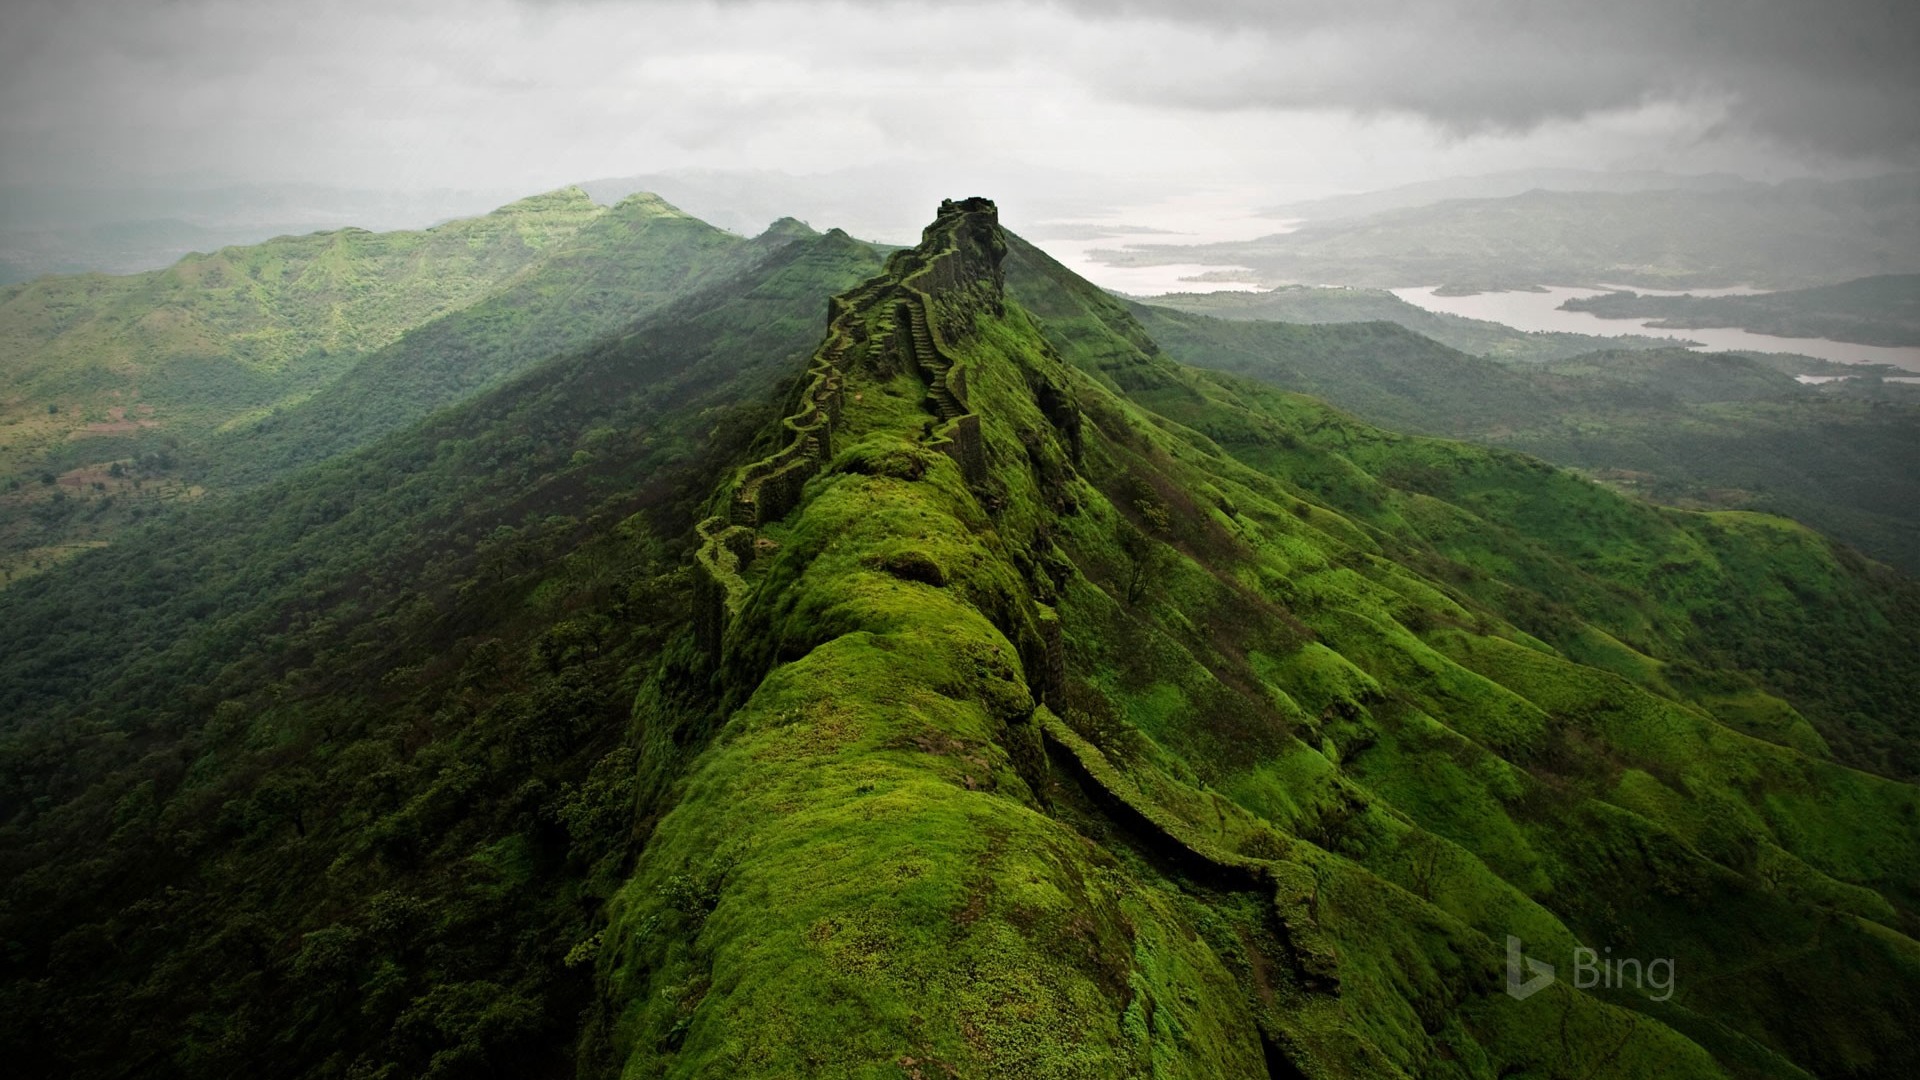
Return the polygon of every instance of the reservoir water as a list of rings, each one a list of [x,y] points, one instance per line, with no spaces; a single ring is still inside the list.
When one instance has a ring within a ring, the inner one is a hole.
[[[1668,329],[1646,326],[1649,320],[1601,318],[1589,312],[1560,310],[1559,305],[1569,298],[1601,295],[1604,289],[1554,286],[1539,292],[1492,292],[1463,296],[1435,296],[1437,286],[1391,289],[1395,296],[1426,310],[1497,322],[1528,332],[1565,332],[1599,336],[1641,335],[1696,342],[1696,348],[1708,351],[1795,353],[1842,363],[1888,364],[1920,373],[1920,347],[1886,347],[1840,342],[1822,338],[1789,338],[1754,333],[1734,328]],[[1697,290],[1694,295],[1723,295],[1754,292],[1747,289]]]
[[[1190,193],[1153,202],[1112,208],[1101,214],[1075,218],[1063,218],[1018,225],[1016,230],[1066,267],[1104,289],[1142,298],[1177,292],[1260,291],[1266,288],[1250,279],[1253,272],[1243,267],[1192,263],[1116,266],[1099,258],[1095,253],[1110,249],[1211,243],[1247,239],[1290,231],[1298,222],[1278,220],[1248,209],[1271,197],[1258,190],[1235,188]],[[1249,280],[1195,280],[1203,275],[1241,272],[1247,272]]]

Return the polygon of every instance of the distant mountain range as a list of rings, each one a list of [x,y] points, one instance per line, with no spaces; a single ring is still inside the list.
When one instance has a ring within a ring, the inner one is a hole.
[[[482,214],[518,196],[508,191],[450,191],[406,192],[359,190],[307,184],[247,184],[182,187],[11,187],[0,189],[0,286],[51,273],[99,272],[125,274],[162,268],[191,253],[350,226],[374,231],[422,228],[443,221]]]
[[[1616,292],[1568,300],[1561,306],[1610,318],[1652,319],[1654,326],[1678,329],[1733,326],[1753,332],[1788,337],[1816,337],[1881,346],[1920,346],[1920,274],[1878,276],[1809,289],[1783,291],[1754,296],[1697,297],[1689,296],[1647,296]]]
[[[1679,174],[1656,171],[1604,171],[1569,169],[1533,169],[1433,180],[1373,191],[1294,202],[1265,208],[1262,212],[1272,217],[1321,221],[1362,217],[1386,211],[1423,206],[1451,200],[1506,198],[1534,191],[1629,193],[1647,191],[1679,191],[1712,192],[1758,186],[1753,182],[1732,174]]]
[[[1294,283],[1386,287],[1444,285],[1479,289],[1612,283],[1666,289],[1748,285],[1769,289],[1826,285],[1867,276],[1920,272],[1920,172],[1857,180],[1718,185],[1686,190],[1578,191],[1531,190],[1506,197],[1453,199],[1309,221],[1296,230],[1247,241],[1198,245],[1137,244],[1094,254],[1117,267],[1193,263],[1224,265],[1218,277],[1277,285]]]

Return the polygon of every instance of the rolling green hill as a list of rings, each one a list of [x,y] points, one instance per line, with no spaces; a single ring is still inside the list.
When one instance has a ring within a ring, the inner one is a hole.
[[[604,211],[575,188],[514,202],[491,214],[416,232],[373,233],[346,228],[189,256],[167,269],[121,277],[93,274],[47,277],[0,289],[0,503],[7,511],[0,533],[0,585],[108,538],[131,519],[204,494],[184,468],[193,446],[241,416],[313,393],[350,368],[363,353],[388,345],[413,328],[479,300],[548,256]]]
[[[1817,618],[1785,584],[1755,590],[1762,565],[1911,641],[1911,587],[1861,564],[1848,570],[1817,537],[1776,519],[1661,513],[1522,458],[1371,431],[1313,403],[1177,368],[1137,345],[1145,336],[1083,282],[1033,297],[1051,334],[1000,295],[990,205],[946,207],[922,246],[842,303],[807,390],[766,456],[717,492],[701,530],[702,637],[717,669],[726,727],[654,830],[599,946],[613,1061],[636,1073],[788,1075],[898,1062],[965,1075],[1369,1075],[1575,1070],[1627,1075],[1900,1068],[1919,954],[1872,929],[1836,951],[1774,890],[1734,868],[1786,853],[1757,793],[1799,786],[1870,791],[1885,809],[1851,820],[1890,854],[1911,842],[1916,788],[1827,763],[1827,732],[1861,765],[1912,740],[1904,662],[1888,652],[1868,709],[1893,726],[1869,735],[1844,711],[1802,729],[1803,715],[1737,671],[1783,663],[1781,623]],[[1538,940],[1626,939],[1699,973],[1700,990],[1667,1006],[1629,995],[1561,996],[1531,1012],[1498,989],[1503,934]],[[1725,769],[1756,778],[1756,793],[1726,803],[1705,795]],[[1862,990],[1841,1012],[1812,1016],[1804,993]],[[1804,966],[1791,979],[1754,976],[1750,958],[1792,957]]]
[[[375,440],[555,354],[589,343],[680,297],[727,278],[791,240],[812,233],[797,222],[781,221],[753,242],[694,219],[656,197],[642,193],[623,199],[531,271],[464,309],[420,327],[363,359],[313,396],[248,422],[229,424],[207,447],[206,479],[218,486],[256,484]]]
[[[350,454],[179,516],[0,594],[0,1051],[26,1072],[69,1075],[484,1076],[1906,1076],[1920,1065],[1908,1028],[1920,989],[1919,587],[1783,519],[1653,507],[1517,453],[1376,429],[1314,399],[1170,360],[1132,310],[1000,232],[991,202],[945,203],[918,247],[887,256],[838,234],[800,237],[629,327]],[[1663,966],[1672,979],[1579,986],[1579,948]],[[1562,977],[1531,997],[1505,991],[1510,937]]]
[[[6,358],[6,393],[19,409],[62,406],[71,432],[105,409],[149,406],[157,423],[167,424],[174,410],[203,413],[200,423],[323,383],[350,357],[387,345],[409,329],[485,296],[604,212],[576,188],[514,202],[491,214],[418,232],[371,233],[349,228],[187,257],[171,268],[123,277],[101,275],[53,276],[0,290],[0,346]],[[23,432],[8,431],[9,450],[18,453]]]
[[[0,504],[16,512],[0,532],[0,585],[120,535],[129,525],[175,504],[268,481],[395,431],[561,351],[587,343],[715,280],[724,279],[804,230],[784,222],[756,243],[718,230],[644,193],[603,209],[569,188],[420,234],[343,232],[281,241],[208,257],[249,267],[246,287],[201,289],[186,283],[205,268],[191,258],[169,271],[132,278],[45,279],[22,291],[0,316],[46,326],[47,295],[88,280],[109,292],[74,305],[60,329],[21,345],[5,391],[17,407],[0,452]],[[78,402],[41,409],[39,396],[51,385],[67,386]],[[295,259],[323,253],[344,284]],[[167,317],[179,322],[166,336],[148,332]]]
[[[1920,400],[1802,385],[1775,367],[1743,356],[1676,349],[1607,349],[1530,364],[1506,364],[1463,354],[1393,323],[1306,325],[1237,318],[1226,320],[1155,305],[1130,304],[1128,310],[1173,358],[1323,398],[1375,424],[1523,450],[1645,496],[1686,507],[1759,510],[1789,516],[1914,574],[1920,566]]]
[[[687,515],[726,458],[774,412],[768,401],[815,341],[823,299],[878,269],[874,250],[835,234],[793,242],[739,276],[672,304],[628,333],[561,356],[499,389],[362,450],[255,491],[193,507],[0,595],[0,866],[0,938],[24,948],[4,961],[4,1044],[27,1074],[204,1075],[258,1066],[285,1075],[330,1075],[382,1064],[403,1075],[468,1075],[494,1067],[549,1071],[570,1046],[592,987],[589,969],[561,961],[593,928],[634,843],[632,749],[625,745],[631,696],[652,670],[685,650]],[[362,987],[355,952],[392,946],[376,987]],[[372,904],[385,914],[373,937],[347,925]]]

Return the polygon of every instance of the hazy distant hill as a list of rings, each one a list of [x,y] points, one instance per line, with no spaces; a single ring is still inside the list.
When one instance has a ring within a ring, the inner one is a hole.
[[[1579,285],[1613,283],[1663,288],[1751,285],[1777,289],[1821,285],[1867,276],[1920,271],[1920,172],[1845,182],[1798,181],[1706,191],[1575,192],[1533,191],[1505,198],[1455,200],[1303,225],[1296,231],[1244,242],[1188,246],[1133,247],[1099,254],[1119,266],[1196,262],[1251,267],[1254,279],[1268,284],[1311,283],[1388,287],[1443,284],[1489,288],[1537,284]]]
[[[1568,169],[1531,169],[1422,182],[1381,190],[1295,202],[1266,208],[1262,213],[1278,218],[1297,218],[1318,221],[1359,217],[1390,210],[1422,206],[1449,200],[1503,198],[1537,190],[1568,192],[1715,191],[1753,186],[1752,182],[1730,174],[1687,175],[1653,171],[1603,171]]]
[[[1295,285],[1263,291],[1231,291],[1170,294],[1148,298],[1145,303],[1232,320],[1262,320],[1300,324],[1323,324],[1389,321],[1466,353],[1506,361],[1533,362],[1569,357],[1599,349],[1672,348],[1672,339],[1638,336],[1605,337],[1568,333],[1524,332],[1499,323],[1426,310],[1382,289],[1301,286]]]
[[[168,267],[186,254],[261,243],[272,238],[353,227],[377,231],[418,229],[453,219],[480,215],[518,197],[512,192],[444,191],[411,192],[356,190],[309,184],[243,184],[172,187],[61,186],[0,188],[0,285],[30,280],[46,274],[96,272],[127,274]]]
[[[1835,285],[1750,296],[1700,297],[1641,296],[1633,293],[1611,293],[1567,300],[1562,307],[1591,312],[1604,318],[1656,319],[1652,325],[1671,328],[1736,327],[1753,332],[1788,337],[1817,337],[1882,346],[1920,346],[1920,274],[1869,277]]]
[[[1373,423],[1519,449],[1565,466],[1585,469],[1621,488],[1676,505],[1783,513],[1913,573],[1920,573],[1920,394],[1898,385],[1870,394],[1845,385],[1806,386],[1775,368],[1736,354],[1695,352],[1683,349],[1605,349],[1522,364],[1504,364],[1464,354],[1386,322],[1310,326],[1239,319],[1230,321],[1140,304],[1130,309],[1174,358],[1323,398]]]
[[[809,174],[797,174],[771,170],[689,169],[585,181],[579,185],[598,200],[609,203],[639,190],[656,193],[705,221],[750,236],[782,217],[794,217],[821,229],[837,227],[865,240],[912,244],[924,222],[925,207],[955,189],[1021,191],[1018,200],[1008,200],[1005,211],[1028,223],[1104,213],[1114,206],[1156,201],[1167,193],[1155,181],[1118,172],[1091,173],[985,161],[936,169],[909,160],[891,160]]]

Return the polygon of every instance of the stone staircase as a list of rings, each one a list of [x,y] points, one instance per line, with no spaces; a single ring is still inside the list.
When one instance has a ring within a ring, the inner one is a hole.
[[[898,324],[906,329],[914,363],[928,383],[929,408],[944,422],[956,419],[969,411],[949,383],[952,365],[940,352],[934,342],[921,304],[905,302],[897,306]]]

